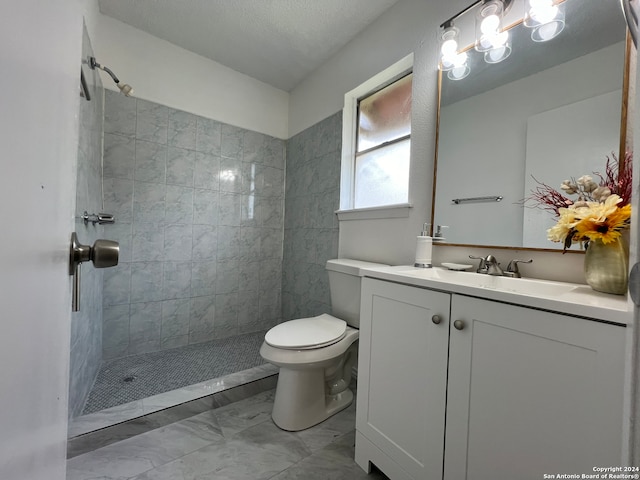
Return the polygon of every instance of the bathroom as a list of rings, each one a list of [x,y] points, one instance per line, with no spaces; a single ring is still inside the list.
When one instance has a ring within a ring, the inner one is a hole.
[[[73,121],[78,112],[62,102],[79,105],[63,87],[72,75],[77,77],[77,59],[81,57],[80,26],[84,17],[96,57],[134,87],[142,99],[207,118],[215,118],[211,111],[223,109],[229,114],[218,121],[289,142],[286,164],[297,161],[294,152],[300,152],[300,159],[326,161],[335,183],[327,182],[327,190],[306,192],[307,196],[325,197],[332,195],[337,208],[344,94],[410,53],[414,54],[414,83],[412,123],[421,133],[412,138],[412,159],[409,189],[412,206],[405,217],[385,219],[361,219],[336,222],[332,208],[324,209],[325,215],[311,219],[301,210],[298,217],[283,218],[282,320],[319,313],[328,306],[328,293],[322,279],[325,260],[335,256],[397,264],[410,264],[414,260],[416,236],[431,216],[437,97],[437,33],[442,22],[468,5],[464,1],[432,3],[400,0],[304,81],[288,93],[259,85],[245,76],[242,82],[215,83],[222,73],[205,60],[101,14],[92,1],[80,8],[71,1],[58,11],[51,7],[27,3],[17,8],[15,22],[40,40],[45,32],[52,35],[37,46],[22,45],[33,62],[30,83],[8,83],[3,91],[14,91],[66,116],[64,122],[38,115],[35,109],[11,116],[16,120],[36,122],[30,131],[18,132],[5,118],[7,139],[13,136],[28,145],[27,132],[40,137],[43,144],[59,146],[54,151],[75,159],[77,148],[77,126]],[[3,373],[4,382],[18,387],[6,400],[7,443],[15,441],[21,455],[35,455],[30,437],[23,437],[24,426],[37,433],[48,424],[33,418],[50,418],[54,446],[49,458],[59,458],[66,435],[67,400],[65,367],[60,367],[51,375],[48,366],[35,364],[21,350],[36,349],[49,352],[52,347],[34,343],[33,330],[55,343],[54,353],[46,354],[45,363],[69,365],[58,350],[69,352],[69,284],[55,287],[52,276],[27,280],[50,303],[30,306],[16,300],[25,294],[10,275],[21,271],[8,260],[6,272],[6,309],[22,321],[15,327],[17,336],[3,342],[3,365],[24,362],[33,376],[24,378],[17,368]],[[49,223],[34,226],[7,210],[8,224],[20,232],[34,232],[34,239],[46,231],[56,232],[49,241],[54,251],[61,252],[75,226],[68,213],[76,203],[60,192],[75,191],[75,182],[59,176],[74,169],[71,160],[63,160],[36,141],[28,153],[42,163],[26,163],[17,174],[40,173],[39,195],[47,195],[45,204],[38,196],[26,204],[24,212]],[[505,263],[512,257],[532,258],[535,262],[522,268],[526,276],[584,283],[580,255],[471,247],[435,246],[434,261],[464,261],[468,255],[494,254]],[[5,180],[3,198],[7,207],[21,190],[30,191],[31,184]],[[37,87],[45,78],[66,93],[57,99]],[[286,212],[310,201],[302,191],[296,199],[284,198]],[[65,327],[44,326],[37,319],[55,315]],[[203,88],[226,94],[206,96],[219,104],[201,105]],[[7,157],[23,158],[17,146],[8,141]],[[6,240],[9,252],[23,235],[9,235]],[[288,284],[290,276],[313,283],[306,289],[302,283]],[[35,399],[35,385],[43,385],[44,399]],[[64,32],[51,32],[47,24],[58,22]],[[8,412],[18,404],[25,404],[13,419]],[[26,246],[40,252],[43,248],[30,239]],[[19,27],[7,25],[4,31],[18,35]],[[27,271],[39,271],[35,263],[20,266]],[[295,170],[285,172],[287,182],[295,180]],[[188,77],[186,71],[199,71],[203,75]],[[57,459],[53,472],[64,468]],[[303,169],[298,172],[303,178],[311,173]],[[238,88],[238,98],[230,85]],[[38,478],[36,473],[23,478]],[[14,45],[8,40],[3,48]]]

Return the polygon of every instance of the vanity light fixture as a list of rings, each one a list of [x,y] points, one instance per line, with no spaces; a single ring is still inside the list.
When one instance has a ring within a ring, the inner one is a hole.
[[[440,64],[440,70],[448,72],[448,77],[453,80],[459,80],[466,77],[470,73],[470,69],[467,63],[467,52],[458,52],[459,29],[453,25],[451,21],[444,23],[443,31],[440,36],[440,51],[441,55]]]
[[[482,3],[479,7],[476,16],[476,33],[475,50],[484,53],[484,58],[487,63],[498,63],[506,59],[511,53],[511,45],[508,31],[504,30],[502,24],[505,11],[505,3],[501,0],[489,0]]]
[[[553,0],[524,0],[524,6],[525,10],[524,15],[523,24],[527,27],[532,29],[531,36],[532,40],[536,42],[543,42],[551,40],[561,33],[565,25],[565,15],[563,2],[556,2]]]

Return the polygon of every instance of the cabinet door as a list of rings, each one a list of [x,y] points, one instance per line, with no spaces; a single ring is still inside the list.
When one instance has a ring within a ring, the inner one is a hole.
[[[392,469],[398,466],[413,479],[442,479],[443,447],[450,298],[449,294],[365,278],[362,290],[356,424],[357,431],[385,454],[378,457],[363,446],[364,442],[356,442],[356,461],[367,470],[369,461],[374,463],[392,478],[405,478],[405,474],[394,474]],[[392,468],[387,468],[384,462],[390,459]]]
[[[515,306],[454,295],[452,299],[450,346],[445,456],[445,480],[501,480],[554,478],[543,474],[593,474],[593,467],[621,465],[621,458],[624,355],[624,327]],[[455,329],[455,320],[462,320],[465,324],[462,330]]]

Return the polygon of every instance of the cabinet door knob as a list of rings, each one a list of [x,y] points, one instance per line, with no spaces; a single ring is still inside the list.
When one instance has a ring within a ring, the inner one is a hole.
[[[465,322],[462,320],[456,320],[454,323],[454,327],[458,330],[463,330],[465,327]]]
[[[440,324],[442,320],[442,318],[438,315],[433,315],[432,318],[432,322],[435,324]]]

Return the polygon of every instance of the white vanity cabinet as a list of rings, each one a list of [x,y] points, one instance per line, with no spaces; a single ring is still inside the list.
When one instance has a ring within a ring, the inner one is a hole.
[[[499,480],[541,479],[546,474],[593,474],[593,467],[620,465],[621,461],[625,328],[620,326],[552,312],[367,278],[363,283],[358,378],[356,462],[366,470],[372,461],[392,479]],[[441,317],[440,323],[432,323],[433,314]]]
[[[623,327],[574,317],[457,295],[452,295],[451,321],[464,321],[462,330],[451,327],[450,339],[445,452],[445,479],[455,480],[466,479],[542,479],[545,474],[593,474],[593,467],[621,465],[622,417],[625,331]]]
[[[445,418],[450,299],[450,294],[364,278],[362,288],[357,401],[356,410],[356,462],[367,470],[371,460],[392,479],[442,479]]]

